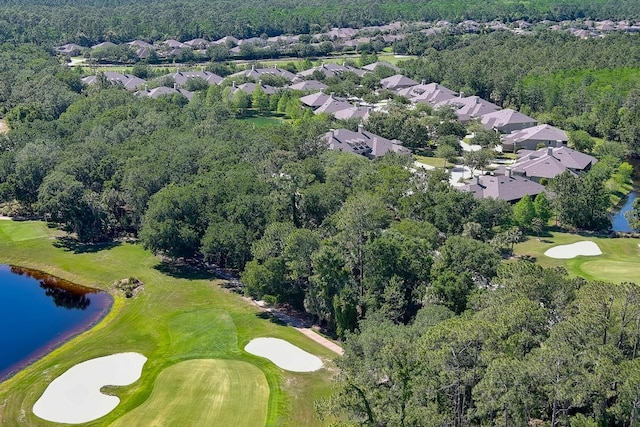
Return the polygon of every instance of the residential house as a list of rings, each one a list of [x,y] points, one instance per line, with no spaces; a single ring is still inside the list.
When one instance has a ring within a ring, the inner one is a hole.
[[[374,71],[380,66],[388,68],[398,72],[400,71],[400,68],[388,62],[384,61],[379,61],[363,66],[362,69],[365,70],[370,71]]]
[[[184,89],[178,88],[175,86],[172,88],[163,86],[157,87],[150,90],[145,88],[145,89],[134,93],[136,96],[153,98],[155,99],[159,97],[164,96],[180,95],[186,97],[189,101],[193,96],[193,92],[188,91]]]
[[[288,88],[292,90],[309,91],[313,90],[314,91],[321,91],[327,88],[328,86],[320,81],[314,80],[305,80],[288,86]]]
[[[467,122],[473,118],[481,117],[483,115],[500,110],[500,107],[477,96],[471,96],[465,97],[461,93],[459,97],[451,98],[435,104],[434,108],[440,108],[446,106],[453,107],[458,118],[461,122]]]
[[[251,38],[238,40],[237,43],[238,46],[247,45],[259,47],[265,47],[267,44],[267,40],[259,37],[253,37]]]
[[[234,93],[238,90],[244,91],[249,94],[253,94],[257,86],[260,86],[265,93],[265,94],[270,95],[275,94],[278,89],[269,85],[265,85],[260,81],[257,83],[249,82],[239,85],[237,85],[234,81],[232,87],[232,92]]]
[[[403,146],[401,142],[397,140],[390,140],[366,131],[361,124],[356,132],[346,129],[338,129],[327,132],[324,136],[324,140],[327,142],[329,149],[362,155],[371,158],[380,157],[390,152],[394,152],[406,156],[411,156],[410,150]]]
[[[475,198],[492,198],[509,202],[514,203],[518,201],[526,195],[533,197],[545,191],[544,186],[525,177],[511,174],[505,175],[480,175],[475,177],[469,182],[462,186],[457,188],[462,191],[472,192]]]
[[[501,137],[502,141],[503,151],[516,151],[520,149],[537,150],[539,145],[550,146],[554,147],[567,144],[568,140],[567,134],[562,130],[547,124],[540,125],[516,131]]]
[[[307,78],[312,76],[315,71],[318,71],[323,73],[325,77],[340,77],[342,73],[347,72],[352,72],[361,77],[367,72],[364,70],[360,69],[344,64],[343,65],[331,63],[323,63],[321,65],[298,73],[298,76],[302,78]]]
[[[442,102],[458,97],[458,93],[448,88],[437,83],[432,83],[426,84],[422,83],[418,85],[398,91],[399,94],[408,98],[412,104],[424,103],[433,107]]]
[[[219,85],[223,80],[223,78],[213,73],[204,70],[200,71],[179,71],[179,70],[175,73],[170,74],[167,76],[172,78],[174,82],[180,86],[182,86],[186,83],[188,79],[195,78],[199,78],[204,80],[210,85]]]
[[[135,48],[135,53],[137,58],[143,60],[149,58],[155,50],[152,48],[142,47],[138,47],[140,48]]]
[[[206,50],[211,42],[201,38],[196,38],[185,42],[184,44],[191,48],[195,50]]]
[[[236,46],[237,46],[240,40],[232,36],[226,36],[222,38],[212,42],[214,44],[224,45],[228,45],[230,44]]]
[[[382,36],[382,38],[385,43],[389,43],[390,44],[396,41],[402,40],[407,36],[404,34],[387,34]]]
[[[592,156],[564,146],[559,147],[547,147],[537,150],[521,150],[518,154],[519,158],[511,167],[513,174],[521,175],[538,182],[542,179],[551,179],[559,175],[567,170],[577,175],[587,171],[597,162],[596,158]]]
[[[140,48],[145,48],[152,49],[153,47],[153,45],[142,40],[135,40],[131,42],[126,43],[130,46],[137,49]]]
[[[69,43],[55,48],[55,52],[63,55],[76,56],[80,54],[80,53],[83,49],[83,47],[78,45],[74,43]]]
[[[400,74],[398,74],[382,79],[380,83],[384,89],[397,90],[407,88],[413,86],[418,85],[418,82],[414,81],[414,80]]]
[[[330,39],[352,39],[356,35],[358,30],[348,27],[346,28],[332,28],[329,32],[325,33]]]
[[[295,74],[285,69],[277,67],[278,66],[267,68],[256,68],[254,64],[250,69],[245,70],[232,74],[230,77],[242,76],[248,78],[259,79],[266,75],[282,77],[290,81],[294,81],[297,77]]]
[[[366,121],[370,114],[371,110],[370,108],[357,105],[337,111],[333,115],[336,119],[341,120],[358,119],[361,121]]]
[[[116,72],[106,71],[102,73],[108,82],[115,85],[122,85],[126,89],[130,91],[135,91],[142,87],[146,84],[146,81],[130,74]],[[95,75],[82,78],[83,83],[90,85],[97,83],[101,77],[99,72]]]
[[[314,110],[314,114],[320,114],[324,113],[332,115],[337,112],[341,110],[347,109],[353,107],[349,102],[345,101],[335,98],[331,95],[329,97],[321,106]]]
[[[496,130],[502,133],[510,133],[519,130],[536,126],[538,122],[534,119],[519,112],[512,109],[504,109],[494,112],[488,113],[480,117],[480,121],[485,128],[489,130]]]
[[[321,92],[317,92],[300,98],[301,103],[309,107],[316,108],[321,106],[333,95],[327,95]]]
[[[186,44],[173,39],[167,39],[169,40],[165,40],[162,44],[168,48],[173,50],[174,49],[181,49],[190,47]]]

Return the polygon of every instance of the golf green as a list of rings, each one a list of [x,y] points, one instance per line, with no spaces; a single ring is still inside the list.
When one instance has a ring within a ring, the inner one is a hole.
[[[114,427],[139,425],[148,427],[197,426],[218,426],[251,427],[264,425],[266,421],[269,386],[265,377],[261,370],[254,366],[244,362],[223,360],[190,360],[173,365],[161,372],[157,378],[152,393],[145,403],[122,417],[113,425]]]
[[[137,243],[117,242],[101,245],[83,245],[65,238],[65,234],[39,221],[16,222],[2,220],[0,224],[0,263],[21,266],[43,271],[78,284],[108,291],[114,298],[113,307],[104,319],[94,327],[70,340],[0,384],[0,427],[29,426],[42,426],[44,422],[32,413],[33,405],[51,381],[75,365],[90,359],[121,352],[137,352],[148,358],[139,381],[125,387],[106,387],[104,392],[120,397],[120,404],[111,413],[86,425],[93,426],[111,425],[123,418],[129,421],[128,425],[152,425],[147,422],[134,422],[137,413],[166,393],[182,401],[179,411],[195,416],[201,410],[199,397],[189,402],[170,381],[163,381],[164,377],[183,362],[205,359],[217,364],[217,373],[229,368],[228,378],[233,378],[234,369],[247,372],[246,377],[256,382],[256,369],[269,390],[260,396],[244,393],[241,415],[256,413],[257,425],[278,426],[320,426],[328,424],[315,417],[314,400],[328,396],[331,390],[333,370],[324,370],[302,374],[284,372],[267,360],[247,354],[241,349],[254,338],[267,336],[283,339],[329,362],[336,354],[309,339],[295,329],[272,322],[257,308],[233,293],[226,291],[212,274],[176,264],[154,255]],[[134,276],[145,284],[134,298],[127,299],[115,289],[114,282]],[[233,412],[234,399],[218,397]],[[209,421],[174,425],[212,425]]]
[[[562,266],[571,274],[591,280],[597,280],[616,283],[627,282],[640,283],[640,239],[634,238],[617,238],[589,236],[567,233],[553,232],[539,240],[530,236],[527,241],[516,245],[514,251],[516,255],[530,257],[544,267]],[[591,241],[596,243],[602,252],[599,256],[580,256],[570,259],[556,259],[543,255],[547,250],[556,246],[571,244],[583,241]]]

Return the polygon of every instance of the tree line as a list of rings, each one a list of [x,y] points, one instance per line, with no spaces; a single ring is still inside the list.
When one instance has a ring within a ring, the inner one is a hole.
[[[321,33],[332,27],[350,27],[359,28],[372,25],[383,25],[395,20],[426,21],[475,19],[487,22],[496,19],[507,22],[522,19],[537,21],[547,19],[558,21],[588,17],[594,19],[632,19],[638,17],[637,4],[632,0],[592,0],[587,2],[579,0],[539,0],[527,2],[460,0],[432,0],[424,2],[412,0],[373,2],[361,0],[337,1],[303,0],[263,0],[259,4],[225,0],[180,2],[160,0],[148,0],[136,2],[85,0],[79,1],[57,0],[4,0],[0,6],[0,42],[25,42],[50,45],[72,42],[87,46],[106,41],[121,43],[139,38],[151,41],[172,38],[184,41],[200,37],[213,40],[229,35],[241,38],[258,37],[265,35]]]

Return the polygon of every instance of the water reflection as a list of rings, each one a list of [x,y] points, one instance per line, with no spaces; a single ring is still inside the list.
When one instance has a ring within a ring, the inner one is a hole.
[[[14,374],[23,367],[36,360],[70,338],[87,329],[107,313],[113,301],[109,294],[96,289],[84,287],[55,277],[49,276],[42,272],[13,266],[0,265],[0,324],[12,326],[4,328],[0,342],[0,382]]]
[[[628,194],[628,195],[623,206],[620,211],[615,214],[612,219],[612,230],[620,232],[630,232],[634,231],[630,226],[626,217],[625,214],[632,209],[633,203],[637,196],[637,192],[633,191]]]
[[[20,275],[24,275],[38,280],[40,288],[44,290],[46,296],[51,298],[57,307],[65,308],[70,310],[74,309],[85,310],[90,306],[91,301],[87,294],[96,293],[97,290],[81,286],[56,277],[50,276],[42,272],[19,267],[11,266],[11,272]]]

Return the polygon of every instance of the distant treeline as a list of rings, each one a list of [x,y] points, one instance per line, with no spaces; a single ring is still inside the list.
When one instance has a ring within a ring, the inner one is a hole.
[[[185,40],[201,37],[213,40],[228,35],[244,38],[267,35],[319,33],[333,27],[360,27],[385,24],[397,20],[420,21],[476,19],[480,21],[501,20],[506,22],[521,19],[536,21],[547,19],[557,21],[582,18],[603,19],[634,19],[640,16],[636,0],[538,0],[527,2],[514,2],[503,0],[439,0],[423,1],[409,0],[373,2],[362,0],[266,0],[243,2],[222,0],[206,1],[182,1],[148,0],[134,2],[119,0],[1,0],[0,5],[0,41],[27,42],[50,44],[73,42],[88,46],[103,41],[124,42],[136,39],[156,40],[170,38]]]

